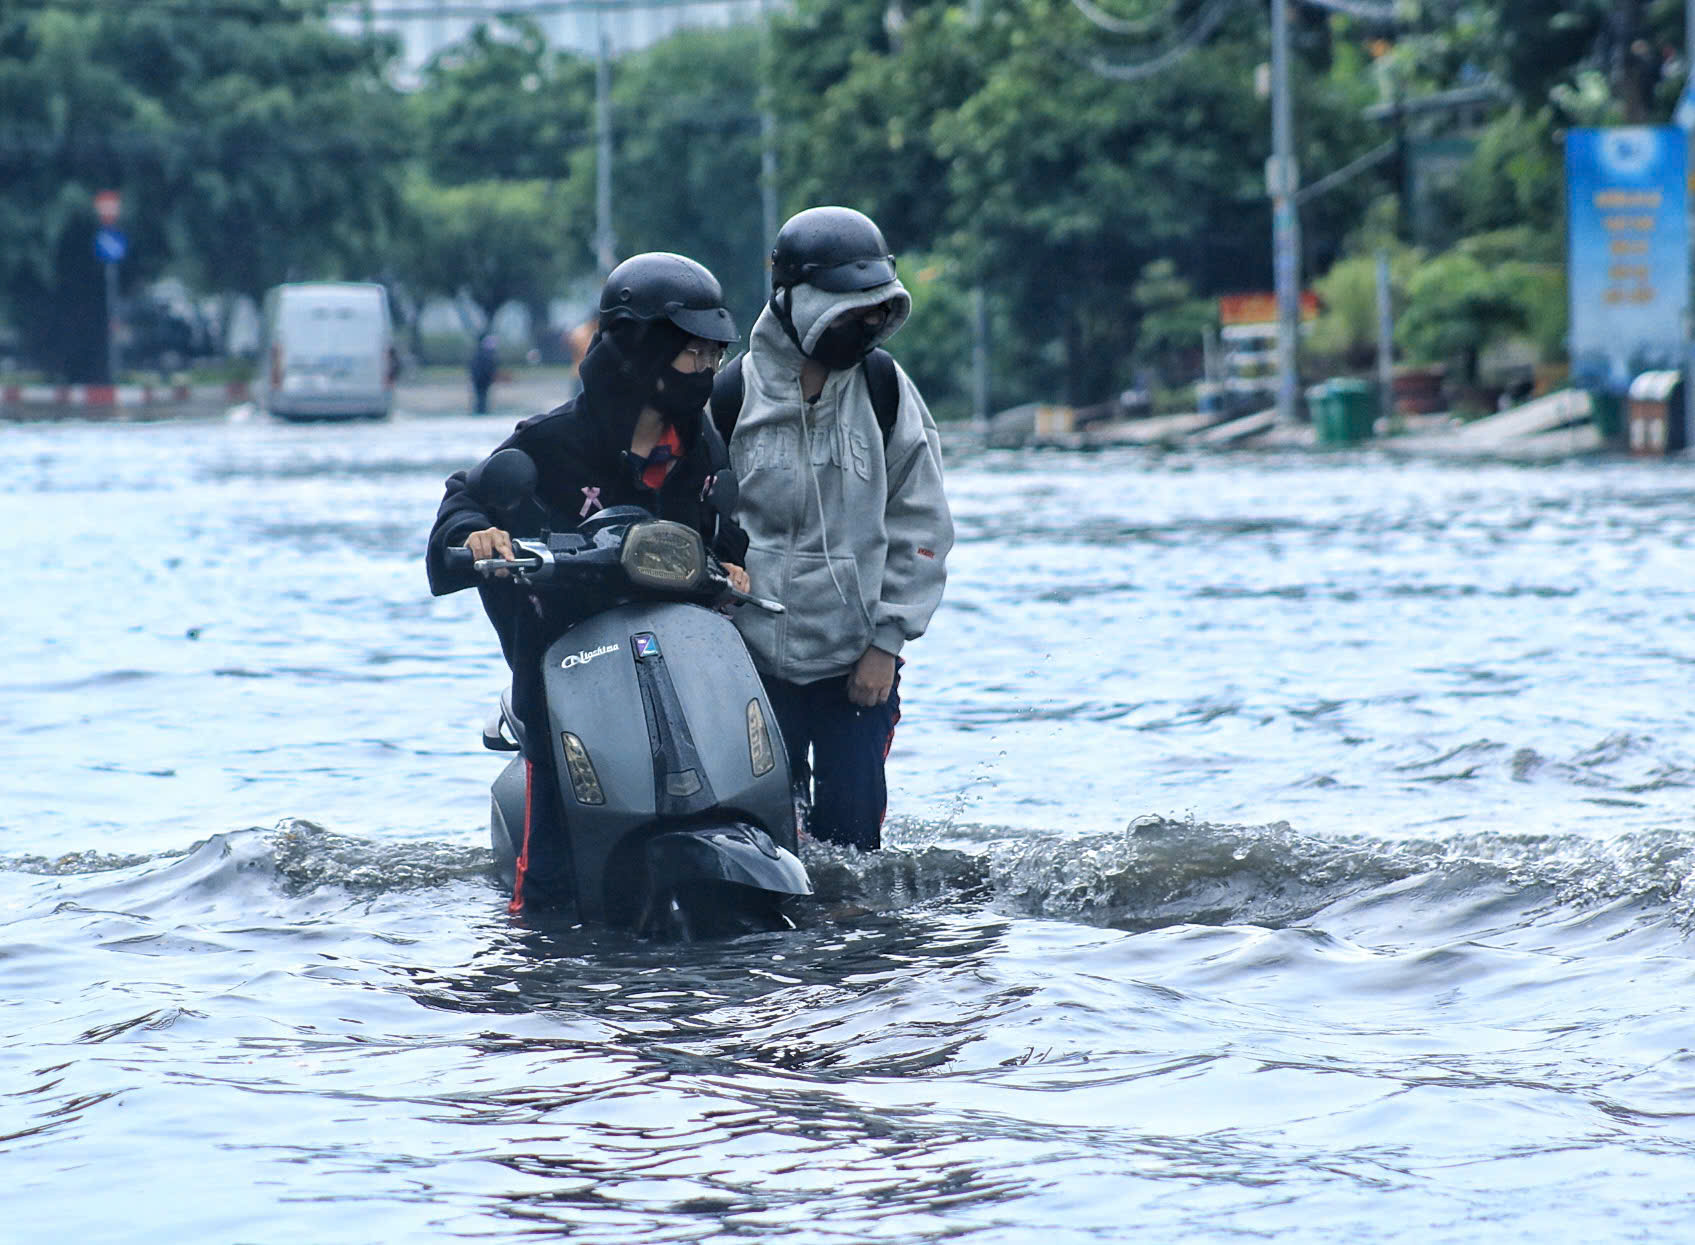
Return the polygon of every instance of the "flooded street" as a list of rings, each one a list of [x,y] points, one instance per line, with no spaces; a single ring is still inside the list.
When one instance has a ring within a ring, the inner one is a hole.
[[[290,426],[264,420],[0,426],[1,505],[18,578],[0,608],[10,658],[0,702],[9,766],[0,793],[0,1133],[17,1239],[232,1241],[514,1240],[543,1231],[592,1242],[1289,1239],[1411,1242],[1675,1239],[1695,1209],[1695,1062],[1685,1008],[1695,971],[1695,742],[1695,521],[1687,463],[1591,461],[1549,466],[1399,460],[1371,450],[1325,454],[949,451],[947,481],[960,537],[932,633],[908,648],[885,853],[808,849],[823,899],[797,932],[680,949],[508,917],[488,871],[488,786],[502,763],[478,739],[506,669],[473,594],[431,600],[421,556],[444,476],[493,448],[510,421],[400,416],[386,423]]]

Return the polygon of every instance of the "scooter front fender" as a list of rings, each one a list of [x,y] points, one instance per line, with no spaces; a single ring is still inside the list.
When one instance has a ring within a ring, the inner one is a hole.
[[[739,823],[725,826],[698,827],[663,833],[647,840],[646,848],[651,876],[662,884],[677,885],[700,880],[731,883],[777,894],[812,895],[813,887],[805,867],[798,858],[758,828]]]

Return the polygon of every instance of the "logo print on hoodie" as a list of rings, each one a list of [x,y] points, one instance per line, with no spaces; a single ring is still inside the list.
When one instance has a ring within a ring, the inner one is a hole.
[[[862,481],[870,481],[868,443],[864,436],[856,432],[850,432],[839,422],[835,422],[827,429],[814,429],[810,460],[813,467],[834,466],[846,473],[850,469]]]

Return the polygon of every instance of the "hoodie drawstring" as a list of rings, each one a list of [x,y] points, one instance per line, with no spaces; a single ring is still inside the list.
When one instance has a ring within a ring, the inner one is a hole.
[[[829,544],[826,519],[817,472],[812,465],[812,432],[807,420],[807,413],[811,405],[802,394],[801,419],[805,443],[805,473],[811,477],[821,532],[822,547],[828,573],[843,605],[850,604],[834,570]]]

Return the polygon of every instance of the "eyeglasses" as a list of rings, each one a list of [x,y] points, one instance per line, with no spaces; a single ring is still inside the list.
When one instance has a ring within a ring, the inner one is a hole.
[[[692,373],[707,372],[716,372],[722,364],[727,348],[721,343],[709,343],[692,345],[684,348],[679,352],[679,357],[687,356],[692,360],[692,364],[687,370]]]

